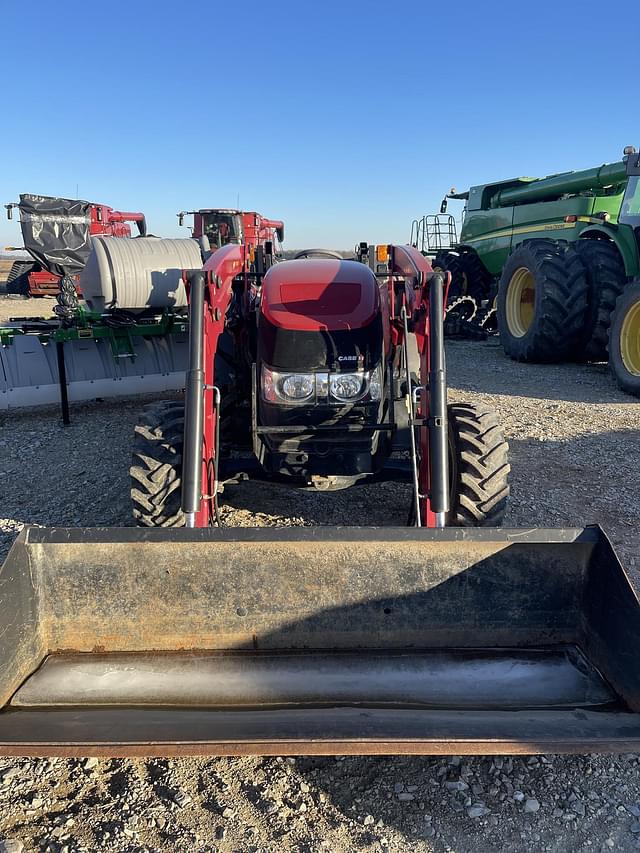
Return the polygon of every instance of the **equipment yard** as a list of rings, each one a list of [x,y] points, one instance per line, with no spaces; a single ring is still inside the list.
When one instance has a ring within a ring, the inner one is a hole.
[[[54,851],[287,851],[406,850],[466,853],[496,850],[600,851],[640,849],[640,762],[636,755],[588,756],[427,758],[418,757],[99,759],[0,759],[0,849]],[[532,365],[508,360],[495,337],[485,342],[447,341],[449,401],[466,400],[495,407],[510,445],[512,492],[504,524],[508,527],[562,527],[598,523],[606,530],[636,585],[640,583],[639,541],[640,495],[637,486],[640,457],[638,402],[616,389],[604,365]],[[132,435],[143,400],[74,404],[70,426],[63,428],[56,408],[1,413],[0,468],[3,485],[0,525],[0,562],[23,524],[71,526],[132,526],[128,474]],[[293,491],[281,485],[256,482],[227,487],[219,503],[225,526],[326,525],[404,525],[411,494],[411,485],[390,482],[360,486],[341,492]],[[0,298],[0,317],[49,314],[52,302]]]

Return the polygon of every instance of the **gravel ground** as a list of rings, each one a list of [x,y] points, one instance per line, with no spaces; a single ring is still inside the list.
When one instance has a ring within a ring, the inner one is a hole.
[[[640,849],[640,765],[636,754],[611,757],[352,758],[135,760],[0,760],[0,851],[78,851],[405,851],[599,851]],[[511,445],[513,494],[507,520],[509,526],[556,526],[600,522],[609,533],[622,558],[638,582],[640,433],[639,404],[618,392],[603,366],[524,366],[506,360],[496,343],[448,342],[450,399],[484,401],[497,408]],[[74,405],[71,426],[63,430],[56,410],[0,414],[0,476],[4,482],[0,504],[0,560],[23,524],[129,525],[127,472],[132,432],[140,400]],[[330,495],[291,491],[279,486],[249,483],[228,491],[222,513],[229,525],[322,524],[403,524],[410,491],[400,484],[382,484]],[[0,316],[49,313],[50,302],[0,299]]]

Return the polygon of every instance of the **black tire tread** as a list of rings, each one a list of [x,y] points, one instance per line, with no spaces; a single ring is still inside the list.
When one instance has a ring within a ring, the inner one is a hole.
[[[182,402],[165,401],[145,406],[135,430],[130,472],[133,515],[138,525],[150,527],[184,527],[185,521],[181,508],[181,474],[184,421],[184,406]]]
[[[624,318],[631,307],[640,303],[640,278],[627,285],[617,300],[611,319],[609,331],[608,353],[609,359],[609,368],[620,389],[626,393],[640,398],[640,376],[630,373],[623,361],[620,346],[620,336]]]
[[[436,254],[432,266],[434,270],[440,270],[451,273],[451,281],[447,296],[447,304],[451,304],[455,300],[464,295],[464,290],[465,278],[459,254],[449,251],[441,251]]]
[[[627,279],[623,260],[615,244],[599,239],[582,239],[573,244],[573,249],[577,252],[585,267],[589,286],[589,304],[582,343],[578,355],[586,360],[595,361],[606,360],[609,331],[611,316],[617,301],[625,286]]]
[[[10,294],[29,295],[28,274],[36,267],[35,263],[27,261],[15,261],[12,266],[7,276],[6,283],[6,291]]]
[[[461,253],[460,258],[460,264],[466,280],[466,287],[465,291],[466,295],[473,297],[479,304],[483,301],[489,298],[490,290],[493,278],[484,265],[475,251],[469,249]]]
[[[505,439],[496,414],[493,410],[485,406],[463,403],[448,405],[449,429],[453,460],[452,498],[449,524],[453,526],[497,526],[502,523],[510,493],[509,478],[510,466],[508,456],[508,444]]]
[[[563,361],[574,353],[584,332],[584,326],[587,309],[588,284],[584,265],[578,255],[566,242],[547,239],[535,239],[522,242],[512,251],[503,269],[498,292],[498,325],[502,345],[507,355],[518,361],[547,363]],[[533,274],[536,280],[536,309],[534,322],[523,337],[514,337],[507,327],[505,313],[506,291],[514,273],[520,267],[527,267]]]

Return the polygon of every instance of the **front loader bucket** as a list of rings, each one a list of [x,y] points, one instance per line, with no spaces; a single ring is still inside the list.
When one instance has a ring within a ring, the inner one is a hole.
[[[607,538],[598,527],[575,530],[320,528],[195,530],[91,529],[27,529],[19,536],[0,572],[0,755],[81,755],[462,753],[635,751],[640,747],[640,604]]]

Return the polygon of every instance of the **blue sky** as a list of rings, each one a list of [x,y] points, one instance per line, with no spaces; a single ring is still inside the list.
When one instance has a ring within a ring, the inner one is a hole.
[[[325,2],[129,2],[93,3],[37,0],[27,5],[7,0],[2,5],[4,118],[0,140],[0,202],[14,201],[23,192],[85,197],[123,209],[145,211],[152,232],[165,236],[188,235],[178,228],[175,213],[183,208],[236,205],[286,220],[288,248],[317,245],[348,249],[358,240],[406,242],[413,217],[436,210],[446,189],[522,174],[537,175],[618,160],[625,144],[640,145],[638,19],[631,14],[633,4],[514,2]],[[19,241],[18,227],[0,219],[0,246]]]

